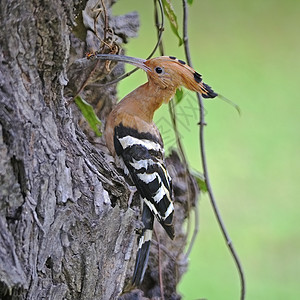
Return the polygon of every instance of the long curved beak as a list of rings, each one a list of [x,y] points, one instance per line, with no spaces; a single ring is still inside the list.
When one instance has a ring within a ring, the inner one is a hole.
[[[145,64],[146,60],[144,59],[127,56],[122,55],[106,54],[95,54],[95,56],[97,59],[110,60],[123,62],[128,63],[142,69],[147,72],[149,69]]]

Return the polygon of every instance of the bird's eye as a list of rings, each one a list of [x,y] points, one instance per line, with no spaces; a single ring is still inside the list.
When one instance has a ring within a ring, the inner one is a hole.
[[[162,74],[163,73],[163,69],[161,67],[157,67],[156,66],[155,71],[157,74]]]

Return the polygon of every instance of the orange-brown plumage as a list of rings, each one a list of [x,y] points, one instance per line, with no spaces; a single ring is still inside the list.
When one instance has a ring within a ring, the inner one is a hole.
[[[182,61],[176,59],[171,57],[165,56],[144,60],[127,57],[122,60],[122,56],[114,55],[96,55],[100,58],[114,59],[127,62],[139,67],[147,72],[148,81],[123,98],[115,107],[108,117],[106,125],[105,136],[107,145],[111,153],[115,155],[113,140],[113,128],[121,122],[126,126],[136,129],[143,132],[153,132],[159,136],[157,126],[152,122],[154,113],[163,103],[167,103],[174,95],[178,87],[183,86],[193,91],[199,92],[205,96],[207,93],[207,86],[202,82],[201,75]],[[218,95],[214,93],[213,96]]]
[[[115,155],[114,145],[113,144],[113,130],[115,126],[121,123],[127,127],[133,128],[141,132],[151,132],[157,136],[160,136],[159,132],[153,121],[153,116],[155,112],[162,104],[164,102],[168,101],[174,95],[174,90],[164,94],[163,98],[161,88],[156,86],[152,87],[151,81],[149,81],[136,89],[121,100],[115,107],[110,114],[107,119],[105,131],[105,139],[110,152]]]

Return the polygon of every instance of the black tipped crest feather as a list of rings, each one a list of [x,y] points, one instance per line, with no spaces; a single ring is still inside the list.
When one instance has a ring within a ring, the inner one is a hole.
[[[215,92],[213,90],[211,87],[203,82],[202,85],[204,86],[206,93],[206,94],[204,93],[202,94],[203,98],[214,98],[218,96],[219,95]]]
[[[202,77],[200,73],[199,75],[199,73],[195,71],[194,74],[194,78],[197,83],[201,83],[202,81]]]

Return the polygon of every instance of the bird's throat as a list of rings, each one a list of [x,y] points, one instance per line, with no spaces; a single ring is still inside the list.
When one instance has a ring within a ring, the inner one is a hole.
[[[168,103],[173,96],[175,92],[170,90],[165,89],[163,90],[157,86],[153,86],[148,82],[143,85],[139,87],[131,93],[124,98],[121,102],[126,103],[126,108],[130,114],[133,114],[138,117],[142,119],[148,123],[152,122],[155,111],[164,103]],[[140,98],[143,97],[143,99]]]

